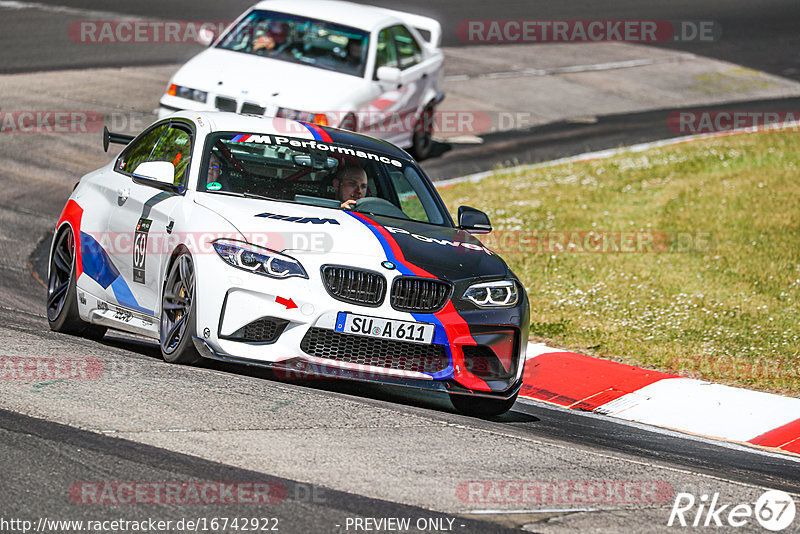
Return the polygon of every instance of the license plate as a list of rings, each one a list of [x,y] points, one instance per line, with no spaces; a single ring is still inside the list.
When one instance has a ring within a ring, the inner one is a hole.
[[[378,318],[341,312],[337,316],[335,330],[343,333],[363,335],[372,337],[422,343],[432,343],[435,328],[433,324]]]

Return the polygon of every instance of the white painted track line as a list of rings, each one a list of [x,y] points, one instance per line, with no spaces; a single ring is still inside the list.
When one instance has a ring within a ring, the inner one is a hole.
[[[595,411],[611,416],[718,438],[737,441],[747,441],[800,418],[800,399],[737,388],[686,378],[668,378],[656,382],[601,406]]]

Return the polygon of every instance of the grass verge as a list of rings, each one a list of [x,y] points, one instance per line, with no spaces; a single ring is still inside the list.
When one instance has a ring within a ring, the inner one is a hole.
[[[478,183],[460,183],[440,191],[452,213],[462,204],[486,210],[496,230],[482,241],[503,256],[526,286],[531,303],[531,337],[558,346],[649,368],[712,381],[796,396],[800,385],[800,135],[786,131],[738,135],[625,154],[608,159],[523,171],[500,171]]]

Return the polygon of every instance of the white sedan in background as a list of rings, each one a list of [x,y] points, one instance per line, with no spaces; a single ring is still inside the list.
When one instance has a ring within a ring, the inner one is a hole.
[[[434,108],[445,96],[438,88],[442,70],[441,25],[431,18],[382,8],[334,0],[268,0],[257,4],[243,14],[218,39],[206,34],[211,46],[184,65],[172,78],[160,102],[160,119],[178,110],[216,110],[281,117],[366,133],[408,149],[419,159],[427,157],[431,147]]]

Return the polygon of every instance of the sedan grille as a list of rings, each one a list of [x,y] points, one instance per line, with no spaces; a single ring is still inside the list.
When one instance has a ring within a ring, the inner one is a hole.
[[[322,266],[322,277],[326,289],[331,296],[338,300],[350,303],[373,307],[379,306],[384,300],[387,285],[384,277],[378,273],[345,267],[333,266]]]
[[[451,284],[440,280],[411,277],[399,277],[394,280],[391,296],[391,306],[398,311],[415,312],[425,312],[430,313],[438,311],[444,307],[451,293]]]
[[[265,115],[266,108],[250,102],[247,102],[242,105],[241,112],[243,114]]]
[[[305,335],[300,346],[302,350],[312,356],[343,362],[405,371],[420,372],[431,374],[439,372],[447,368],[449,362],[444,346],[375,338],[358,335],[341,333],[327,329],[312,327]]]
[[[216,101],[216,108],[221,111],[232,112],[236,112],[237,104],[235,100],[229,98],[217,96]]]

